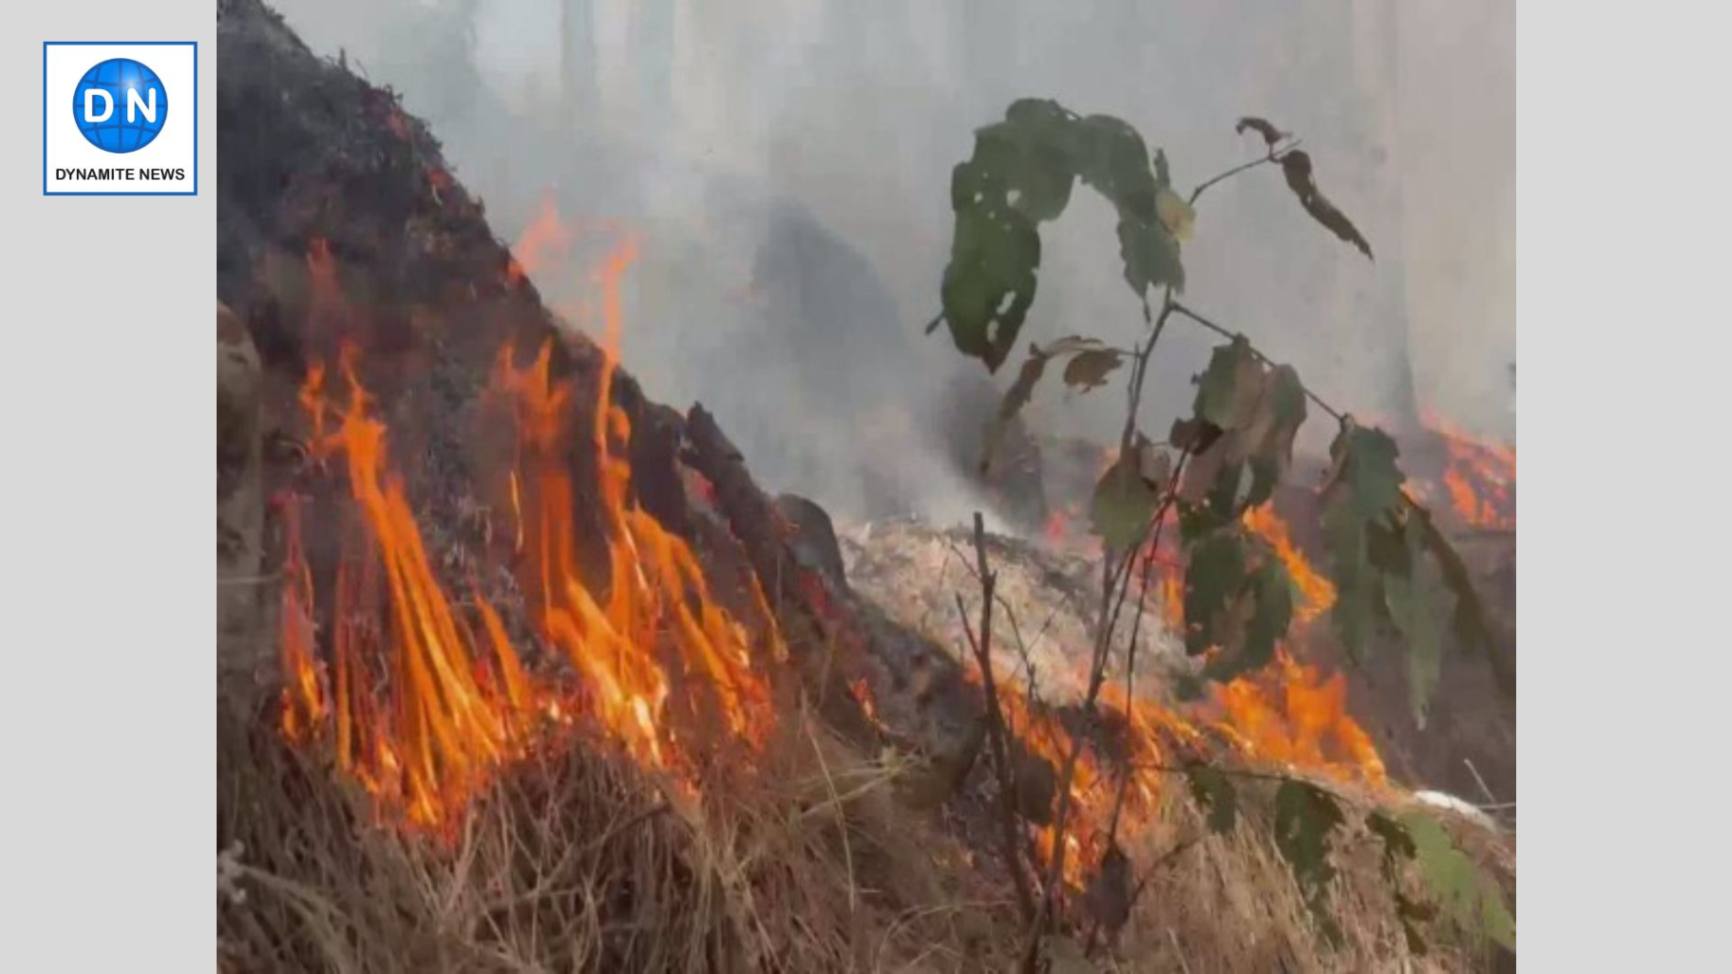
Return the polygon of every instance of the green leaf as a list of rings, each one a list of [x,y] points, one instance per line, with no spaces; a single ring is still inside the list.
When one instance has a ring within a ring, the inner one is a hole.
[[[1331,794],[1311,784],[1291,779],[1283,782],[1276,794],[1274,836],[1277,848],[1288,863],[1307,903],[1326,931],[1335,929],[1326,909],[1329,884],[1336,874],[1329,860],[1330,834],[1345,822],[1339,806]]]
[[[1090,506],[1090,520],[1092,531],[1102,537],[1109,550],[1124,551],[1139,542],[1159,503],[1160,491],[1143,478],[1137,450],[1132,450],[1129,456],[1121,455],[1103,475],[1095,487]]]
[[[1402,502],[1401,486],[1405,478],[1396,464],[1398,449],[1393,439],[1380,429],[1360,425],[1348,419],[1329,448],[1335,471],[1325,491],[1343,491],[1351,498],[1359,517],[1369,520],[1391,515]]]
[[[1515,950],[1515,922],[1504,902],[1502,891],[1497,882],[1456,847],[1443,827],[1429,816],[1416,811],[1401,814],[1401,821],[1412,838],[1420,873],[1430,894],[1463,930],[1482,935],[1511,950]]]
[[[1344,646],[1355,660],[1365,660],[1382,600],[1381,578],[1369,561],[1366,524],[1353,508],[1350,498],[1337,496],[1326,501],[1322,516],[1323,536],[1331,557],[1332,579],[1337,589],[1337,599],[1331,611],[1333,621]]]
[[[1204,669],[1204,677],[1221,682],[1263,667],[1273,658],[1276,645],[1292,623],[1293,587],[1285,568],[1262,541],[1249,538],[1235,522],[1202,535],[1193,543],[1188,543],[1184,610],[1186,650],[1192,656],[1215,650]]]
[[[1410,570],[1406,574],[1390,573],[1383,577],[1383,588],[1390,619],[1405,638],[1409,664],[1408,675],[1411,704],[1417,727],[1424,729],[1431,695],[1441,674],[1442,633],[1448,614],[1439,570],[1432,561],[1423,557],[1424,531],[1419,519],[1410,514],[1405,520],[1404,534]]]
[[[1412,559],[1397,522],[1403,477],[1395,462],[1398,450],[1390,436],[1375,428],[1361,426],[1349,420],[1344,422],[1330,449],[1334,467],[1324,490],[1323,529],[1338,595],[1331,615],[1344,645],[1355,659],[1365,659],[1377,623],[1388,617],[1385,584],[1390,572],[1409,573]]]
[[[1226,616],[1234,606],[1245,583],[1247,557],[1239,533],[1230,529],[1212,532],[1189,548],[1186,570],[1184,608],[1186,650],[1189,655],[1198,655],[1230,638],[1223,630],[1227,629]]]
[[[942,316],[959,351],[982,360],[994,373],[1013,349],[1036,292],[1041,250],[1037,224],[1059,217],[1068,204],[1075,180],[1079,177],[1104,195],[1118,212],[1120,243],[1126,281],[1145,300],[1148,287],[1168,284],[1183,288],[1178,240],[1157,215],[1157,184],[1143,140],[1129,124],[1109,116],[1079,117],[1050,99],[1021,99],[1010,106],[1003,121],[976,130],[973,155],[953,169],[950,196],[955,220],[950,259],[941,282]],[[1182,223],[1183,212],[1168,204],[1169,217]]]
[[[1418,520],[1424,536],[1426,549],[1436,561],[1442,575],[1443,584],[1455,596],[1455,608],[1451,618],[1454,632],[1464,645],[1479,648],[1485,653],[1500,687],[1506,693],[1513,695],[1516,687],[1516,675],[1511,654],[1494,635],[1485,606],[1479,596],[1466,563],[1437,527],[1429,511],[1414,503],[1409,516]]]
[[[1218,834],[1224,834],[1233,830],[1237,820],[1237,802],[1236,791],[1229,777],[1213,765],[1198,762],[1186,765],[1185,771],[1193,797],[1201,807],[1207,811],[1207,822],[1212,831]]]

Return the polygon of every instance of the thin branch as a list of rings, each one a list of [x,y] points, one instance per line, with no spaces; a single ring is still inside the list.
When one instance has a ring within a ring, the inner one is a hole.
[[[1266,155],[1234,167],[1206,180],[1195,188],[1188,199],[1188,203],[1193,206],[1204,191],[1222,181],[1261,165],[1277,162],[1279,158],[1272,150]]]
[[[978,640],[969,627],[965,606],[959,593],[954,596],[964,632],[979,666],[987,708],[989,747],[999,784],[1001,837],[1006,867],[1013,879],[1019,907],[1025,920],[1032,919],[1035,914],[1034,896],[1028,878],[1023,872],[1017,836],[1019,832],[1015,776],[1009,756],[1007,727],[1000,705],[991,657],[991,625],[996,579],[987,562],[983,516],[978,511],[974,514],[974,536],[982,596]]]
[[[1023,974],[1033,974],[1038,960],[1040,941],[1053,912],[1058,888],[1062,885],[1067,851],[1065,836],[1073,804],[1071,786],[1083,745],[1095,735],[1098,726],[1097,701],[1106,673],[1113,635],[1122,608],[1143,536],[1139,536],[1122,557],[1115,558],[1109,549],[1103,557],[1101,598],[1096,639],[1087,688],[1081,708],[1082,724],[1074,735],[1057,782],[1059,801],[1053,824],[1053,850],[1037,913],[1029,928],[1020,965]],[[1136,431],[1136,419],[1150,359],[1175,306],[1170,285],[1164,289],[1161,310],[1152,327],[1147,341],[1137,350],[1127,392],[1127,412],[1121,435],[1120,458],[1130,458]],[[1144,319],[1150,318],[1145,300]]]

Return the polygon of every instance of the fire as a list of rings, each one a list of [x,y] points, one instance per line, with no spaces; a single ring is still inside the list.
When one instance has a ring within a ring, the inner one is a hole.
[[[389,465],[386,424],[374,416],[351,349],[339,364],[349,397],[340,409],[326,396],[324,367],[312,367],[301,392],[315,456],[344,460],[352,512],[335,575],[328,669],[319,663],[312,569],[306,557],[298,505],[288,505],[281,638],[285,680],[281,729],[296,742],[326,734],[340,768],[410,824],[444,829],[504,766],[584,714],[646,767],[672,772],[676,784],[694,785],[694,755],[680,743],[666,712],[671,698],[698,709],[706,699],[732,738],[759,747],[771,726],[769,683],[752,667],[756,649],[778,660],[786,654],[760,591],[752,591],[762,631],[757,638],[713,597],[693,551],[631,500],[631,467],[623,452],[630,420],[610,399],[620,322],[619,284],[637,253],[630,240],[615,250],[599,274],[608,333],[590,428],[573,429],[572,387],[550,377],[551,345],[520,370],[509,347],[500,352],[493,391],[513,408],[518,461],[507,476],[522,558],[518,573],[535,638],[570,664],[580,680],[575,691],[549,667],[526,668],[499,609],[472,582],[467,612],[454,603],[435,572],[400,475]],[[587,440],[599,466],[595,524],[580,524],[569,446]],[[579,569],[582,544],[606,555],[607,579],[593,585]]]
[[[1341,780],[1380,785],[1386,781],[1386,770],[1368,734],[1346,711],[1346,680],[1340,672],[1323,678],[1315,667],[1296,662],[1286,650],[1279,650],[1275,662],[1258,674],[1244,676],[1216,689],[1215,699],[1225,715],[1220,723],[1247,757],[1301,769],[1318,771]]]
[[[1274,510],[1272,505],[1266,504],[1246,512],[1242,520],[1246,528],[1269,544],[1287,571],[1300,596],[1295,612],[1298,623],[1308,622],[1326,612],[1335,602],[1338,593],[1332,581],[1317,571],[1293,543],[1288,525]]]
[[[560,259],[569,254],[574,242],[573,232],[561,221],[555,202],[550,194],[543,197],[535,217],[511,248],[512,259],[507,268],[507,280],[514,285],[520,283],[528,276],[546,269],[549,261]]]
[[[1426,414],[1424,424],[1441,438],[1447,452],[1447,463],[1441,477],[1442,487],[1455,514],[1465,525],[1488,530],[1515,530],[1515,502],[1516,454],[1514,447],[1475,438],[1435,414]]]

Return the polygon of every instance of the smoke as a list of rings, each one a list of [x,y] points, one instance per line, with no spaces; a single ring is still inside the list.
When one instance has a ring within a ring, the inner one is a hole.
[[[946,518],[976,503],[966,477],[943,459],[941,409],[990,407],[953,391],[964,364],[942,332],[926,337],[950,240],[949,169],[971,152],[972,132],[1020,96],[1052,96],[1077,112],[1119,114],[1167,152],[1177,184],[1187,187],[1255,154],[1253,141],[1232,131],[1238,115],[1261,114],[1304,137],[1324,191],[1364,229],[1379,257],[1371,264],[1308,220],[1272,168],[1255,170],[1208,191],[1186,254],[1189,302],[1288,362],[1323,396],[1361,415],[1398,416],[1419,405],[1492,435],[1514,436],[1514,10],[1498,0],[1374,3],[1334,0],[1057,4],[1026,0],[748,0],[376,0],[277,0],[286,18],[312,47],[400,90],[409,109],[429,120],[459,178],[485,201],[496,231],[515,236],[549,196],[578,231],[615,219],[639,230],[643,255],[631,278],[624,361],[658,400],[711,406],[769,486],[808,494],[847,516],[907,505]],[[1046,226],[1039,292],[1024,335],[1034,341],[1079,332],[1127,344],[1144,328],[1136,299],[1123,284],[1108,206],[1080,188],[1064,218]],[[1214,337],[1174,324],[1158,353],[1144,420],[1155,431],[1184,406]],[[1113,439],[1123,398],[1106,392],[1067,398],[1055,382],[1030,405],[1030,420],[1045,431]],[[554,306],[582,304],[582,246],[562,264],[537,269],[534,280]],[[1312,446],[1330,431],[1312,422]]]

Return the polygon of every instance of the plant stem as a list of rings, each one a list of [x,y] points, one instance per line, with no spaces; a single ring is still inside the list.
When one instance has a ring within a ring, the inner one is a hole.
[[[1270,149],[1265,156],[1240,164],[1206,180],[1195,188],[1188,199],[1188,203],[1193,206],[1204,191],[1218,183],[1263,164],[1278,162],[1280,157],[1274,150]]]
[[[969,627],[966,611],[960,594],[956,594],[956,604],[963,629],[979,666],[987,708],[989,749],[999,783],[1001,840],[1007,869],[1012,877],[1019,907],[1025,922],[1033,918],[1035,910],[1032,889],[1022,867],[1017,837],[1019,830],[1015,776],[1009,757],[1008,731],[999,702],[994,672],[991,661],[991,626],[997,576],[989,568],[985,549],[983,516],[978,512],[974,513],[974,536],[982,600],[978,640]]]

